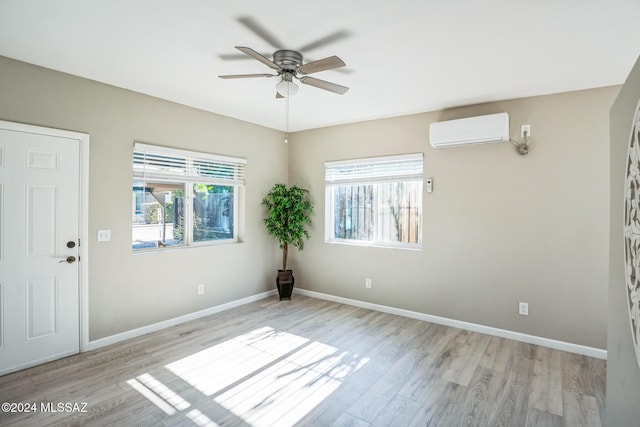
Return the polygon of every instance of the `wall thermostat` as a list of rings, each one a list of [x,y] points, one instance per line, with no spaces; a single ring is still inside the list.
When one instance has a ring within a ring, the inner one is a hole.
[[[431,193],[433,190],[433,179],[431,178],[427,178],[426,181],[426,189],[428,193]]]

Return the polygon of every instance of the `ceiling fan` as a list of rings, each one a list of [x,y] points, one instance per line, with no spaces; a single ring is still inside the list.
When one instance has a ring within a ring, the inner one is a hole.
[[[304,64],[302,51],[310,50],[341,39],[350,35],[345,31],[339,31],[304,46],[296,51],[283,48],[283,44],[251,17],[242,17],[237,20],[276,49],[272,61],[264,55],[248,47],[236,46],[238,50],[244,54],[240,56],[234,55],[219,55],[224,59],[237,59],[250,57],[259,61],[273,70],[276,74],[255,74],[219,75],[223,79],[228,79],[266,77],[279,77],[279,81],[276,86],[277,92],[275,97],[279,98],[292,96],[297,92],[298,86],[293,82],[294,78],[301,83],[342,95],[348,91],[348,87],[312,77],[306,75],[323,71],[337,69],[346,65],[337,55]]]
[[[277,74],[254,74],[222,75],[218,76],[223,79],[249,78],[260,77],[281,77],[280,82],[276,85],[277,91],[276,97],[282,97],[293,96],[297,90],[297,86],[293,83],[293,79],[297,79],[300,83],[312,86],[342,95],[347,92],[349,88],[341,85],[305,75],[346,66],[344,62],[336,56],[329,57],[316,61],[303,64],[302,59],[302,54],[296,51],[290,50],[279,50],[274,53],[272,61],[249,47],[236,46],[236,49],[256,59],[276,71]]]

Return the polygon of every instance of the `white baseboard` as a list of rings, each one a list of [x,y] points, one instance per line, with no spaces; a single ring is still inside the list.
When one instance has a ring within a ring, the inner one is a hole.
[[[273,296],[278,293],[275,289],[270,291],[258,294],[195,312],[149,325],[139,328],[127,331],[89,342],[87,351],[93,350],[129,339],[137,337],[153,332],[207,316],[247,304],[256,301]]]
[[[295,293],[311,297],[359,307],[443,325],[472,331],[514,340],[606,360],[607,356],[607,350],[585,346],[521,333],[422,313],[341,297],[298,288],[294,288]],[[244,298],[196,312],[163,321],[89,342],[87,351],[93,350],[183,323],[234,308],[249,303],[273,296],[277,294],[276,289]]]
[[[313,291],[302,289],[296,287],[293,292],[307,296],[359,307],[415,319],[433,323],[481,333],[527,343],[606,360],[607,358],[607,350],[590,347],[531,335],[462,321],[397,308],[340,297]]]

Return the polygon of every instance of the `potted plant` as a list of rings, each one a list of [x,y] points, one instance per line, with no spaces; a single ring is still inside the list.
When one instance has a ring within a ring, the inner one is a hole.
[[[308,231],[304,228],[305,224],[310,223],[310,216],[314,209],[308,198],[308,191],[295,185],[288,187],[283,184],[275,184],[262,201],[262,205],[268,209],[269,215],[263,220],[267,230],[279,243],[279,247],[283,250],[282,269],[278,271],[278,275],[276,281],[280,299],[291,299],[294,282],[293,271],[287,268],[288,249],[291,244],[301,250],[305,247],[303,238],[310,238]]]

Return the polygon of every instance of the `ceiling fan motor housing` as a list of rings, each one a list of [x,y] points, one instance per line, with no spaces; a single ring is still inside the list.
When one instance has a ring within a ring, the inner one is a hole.
[[[273,62],[279,66],[284,70],[289,71],[295,71],[298,67],[302,65],[303,58],[302,54],[296,51],[288,50],[279,50],[274,53]]]

